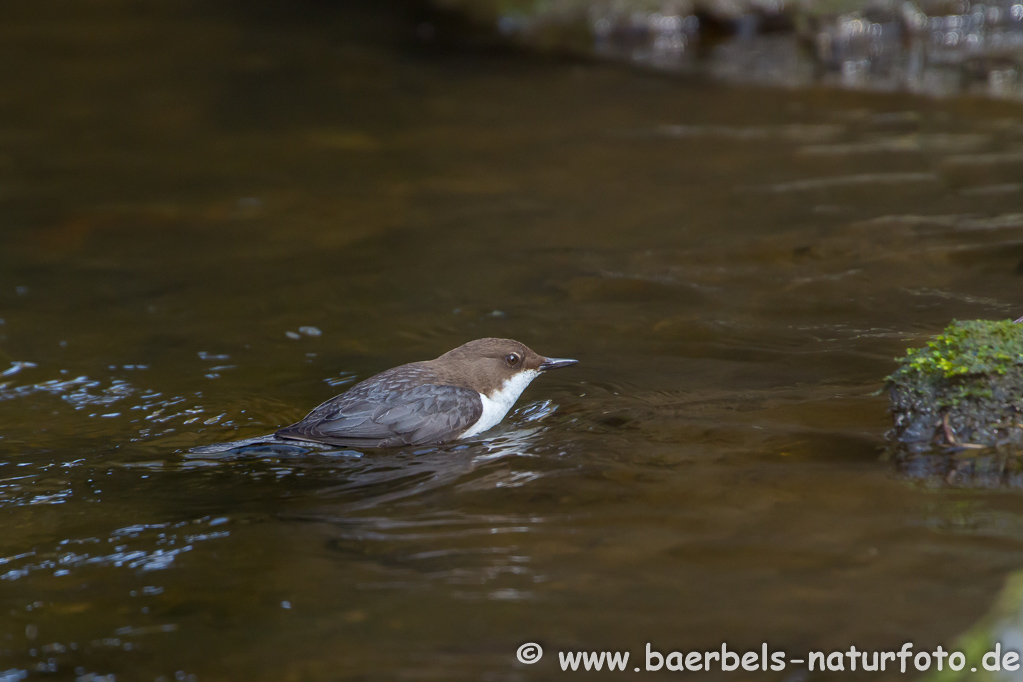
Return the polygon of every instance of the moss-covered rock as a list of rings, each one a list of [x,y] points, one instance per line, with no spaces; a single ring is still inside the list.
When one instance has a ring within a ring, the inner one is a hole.
[[[1023,484],[1023,325],[1005,321],[955,321],[941,334],[922,348],[908,350],[899,369],[888,377],[886,387],[890,395],[895,427],[888,433],[894,456],[913,474],[926,476],[941,475],[951,482],[979,484],[994,484],[1008,481]]]

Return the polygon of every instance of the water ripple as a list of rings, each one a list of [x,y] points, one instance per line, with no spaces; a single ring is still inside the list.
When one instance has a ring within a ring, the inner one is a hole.
[[[0,565],[12,564],[6,572],[0,575],[0,580],[15,581],[37,572],[48,571],[55,577],[69,576],[77,569],[93,566],[106,566],[129,569],[142,573],[170,568],[181,554],[192,551],[196,543],[227,537],[230,533],[226,530],[196,533],[186,533],[181,530],[200,524],[206,526],[220,525],[227,519],[215,519],[204,518],[176,523],[140,524],[116,529],[104,541],[115,546],[110,553],[75,551],[68,549],[75,545],[97,545],[105,542],[97,537],[66,539],[48,550],[36,549],[0,559]],[[131,544],[142,545],[135,548]]]

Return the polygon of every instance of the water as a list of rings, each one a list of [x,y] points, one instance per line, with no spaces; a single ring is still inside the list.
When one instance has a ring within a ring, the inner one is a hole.
[[[0,508],[0,668],[9,679],[506,680],[558,678],[556,651],[716,648],[810,650],[947,646],[987,610],[1007,574],[1023,565],[1023,501],[1016,490],[962,490],[907,477],[879,457],[888,418],[878,389],[897,355],[956,318],[1020,316],[1022,111],[1014,105],[835,92],[744,89],[506,53],[423,50],[410,41],[404,14],[386,7],[305,3],[286,9],[244,3],[33,5],[8,6],[0,33],[0,309]],[[540,352],[582,362],[534,381],[503,425],[470,444],[402,451],[193,455],[190,447],[264,434],[372,373],[489,335],[517,338]],[[527,640],[543,643],[548,657],[530,668],[514,662],[514,650]],[[764,678],[796,679],[798,665]]]

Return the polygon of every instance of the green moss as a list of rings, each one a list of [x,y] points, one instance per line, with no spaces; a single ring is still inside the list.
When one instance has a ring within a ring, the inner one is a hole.
[[[1007,321],[956,321],[922,348],[908,350],[898,370],[888,377],[886,388],[890,397],[894,426],[888,435],[895,456],[916,471],[931,471],[958,484],[975,480],[986,486],[997,480],[1023,482],[1023,325]]]
[[[907,349],[907,355],[900,359],[901,367],[888,378],[892,381],[908,378],[910,374],[938,376],[946,378],[975,374],[1002,375],[1014,367],[1023,365],[1023,324],[1017,324],[1010,320],[998,321],[977,320],[973,321],[954,321],[941,334],[921,349]]]

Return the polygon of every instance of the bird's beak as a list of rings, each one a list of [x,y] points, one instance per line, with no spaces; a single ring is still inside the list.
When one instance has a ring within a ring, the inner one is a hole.
[[[548,370],[573,365],[577,363],[578,361],[574,359],[550,358],[545,358],[540,366],[540,370]]]

